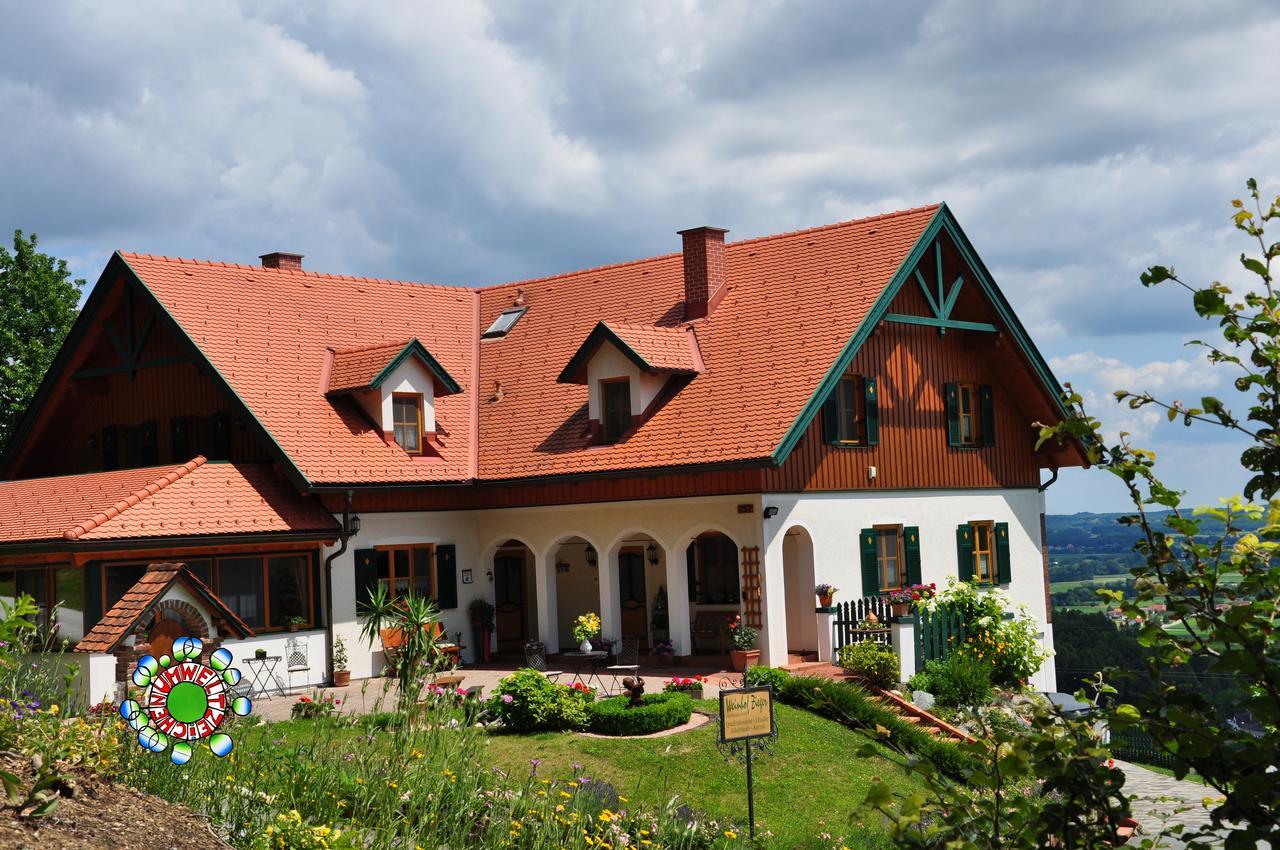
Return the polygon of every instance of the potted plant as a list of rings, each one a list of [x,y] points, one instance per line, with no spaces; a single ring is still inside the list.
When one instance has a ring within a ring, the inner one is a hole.
[[[674,657],[674,646],[672,642],[668,640],[656,641],[650,651],[650,654],[657,658],[660,666],[672,666]]]
[[[760,655],[760,650],[756,648],[758,634],[757,630],[745,624],[742,620],[740,615],[734,615],[727,620],[725,629],[732,647],[730,655],[733,670],[737,672],[744,672],[748,666],[752,666],[758,663]]]
[[[580,651],[586,653],[592,651],[591,638],[599,636],[601,628],[601,620],[598,614],[590,612],[577,616],[572,631],[574,640],[578,642]]]
[[[344,640],[340,637],[335,639],[333,658],[333,683],[335,687],[345,687],[349,685],[351,675],[348,668],[349,660]]]
[[[267,650],[264,648],[256,648],[254,654],[255,660],[263,660],[267,658]]]
[[[832,606],[833,599],[834,595],[838,592],[838,588],[828,583],[819,583],[815,589],[815,594],[819,597],[820,606],[824,608],[828,608]]]
[[[289,618],[288,624],[290,632],[297,632],[307,624],[306,618],[301,616],[296,615]]]
[[[483,598],[476,598],[469,604],[469,611],[473,632],[473,640],[479,648],[481,660],[487,663],[491,658],[491,652],[490,647],[491,637],[496,627],[496,607]]]
[[[898,617],[906,616],[909,612],[911,605],[930,599],[936,594],[936,584],[917,584],[906,586],[898,590],[892,591],[889,596],[893,616]]]

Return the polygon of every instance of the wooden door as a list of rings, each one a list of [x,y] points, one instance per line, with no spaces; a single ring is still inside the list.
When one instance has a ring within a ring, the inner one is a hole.
[[[158,620],[152,627],[148,635],[148,640],[151,654],[158,659],[163,655],[168,655],[172,658],[172,647],[175,640],[184,635],[185,627],[178,621],[166,618]]]
[[[619,586],[621,617],[621,632],[623,637],[639,637],[642,650],[648,648],[647,597],[645,583],[645,564],[643,551],[638,549],[624,549],[619,555]]]
[[[498,651],[522,649],[526,638],[525,595],[525,553],[521,551],[507,551],[496,554],[494,562],[495,586],[495,618]]]

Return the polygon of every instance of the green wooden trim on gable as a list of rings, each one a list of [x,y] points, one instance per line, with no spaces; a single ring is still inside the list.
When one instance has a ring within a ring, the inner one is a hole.
[[[939,208],[884,289],[786,432],[770,458],[776,467],[784,462],[803,436],[811,422],[877,324],[888,317],[888,308],[905,283],[914,276],[914,272],[940,234],[945,232],[951,239],[1010,334],[1028,359],[1059,413],[1065,418],[1069,413],[1063,401],[1063,391],[1045,361],[979,258],[945,202]],[[913,321],[927,317],[903,317],[895,313],[894,318],[910,318],[914,324],[933,324],[927,321]],[[974,327],[970,330],[988,330],[988,327]],[[986,323],[966,323],[980,326]]]
[[[405,360],[411,356],[418,360],[440,383],[447,390],[440,395],[461,393],[461,387],[454,379],[417,338],[413,338],[398,355],[389,362],[370,382],[370,388],[378,388]]]

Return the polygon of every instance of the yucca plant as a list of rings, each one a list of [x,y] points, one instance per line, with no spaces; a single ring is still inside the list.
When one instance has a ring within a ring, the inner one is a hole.
[[[385,585],[379,584],[368,599],[358,604],[358,613],[365,619],[361,635],[371,644],[386,629],[399,632],[400,642],[397,651],[396,675],[399,688],[399,707],[407,712],[419,701],[428,676],[446,667],[449,662],[440,648],[437,636],[438,610],[433,599],[411,593],[392,599]]]

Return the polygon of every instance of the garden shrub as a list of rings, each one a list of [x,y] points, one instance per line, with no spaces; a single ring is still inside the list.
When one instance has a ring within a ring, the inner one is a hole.
[[[933,694],[934,683],[932,678],[927,671],[919,671],[911,676],[906,683],[906,692],[922,691]]]
[[[593,693],[553,683],[541,673],[529,668],[522,668],[500,681],[493,696],[486,704],[487,714],[501,721],[504,727],[516,732],[551,731],[585,728],[588,721],[587,706],[594,697]]]
[[[955,652],[944,661],[933,660],[926,663],[926,671],[934,687],[933,694],[940,704],[953,707],[979,706],[989,701],[992,692],[991,669],[986,662],[965,652]]]
[[[779,691],[779,701],[806,709],[855,729],[862,729],[874,734],[878,726],[887,730],[889,743],[933,764],[939,771],[953,778],[964,779],[976,768],[973,758],[959,749],[953,742],[937,738],[909,722],[896,712],[873,702],[866,689],[853,682],[839,682],[821,678],[791,676]]]
[[[892,649],[873,641],[863,641],[841,647],[837,656],[837,664],[842,668],[872,684],[886,689],[898,681],[899,671],[898,657]]]
[[[589,730],[597,734],[627,736],[650,734],[672,728],[688,722],[692,712],[692,701],[688,695],[674,692],[643,695],[641,706],[629,706],[629,698],[624,696],[609,698],[592,704],[589,709],[590,719]]]
[[[751,686],[771,685],[776,694],[790,677],[788,671],[776,667],[754,666],[747,669],[744,675],[744,685]]]
[[[920,608],[934,610],[941,605],[950,605],[961,611],[968,635],[958,650],[982,659],[989,666],[991,679],[995,684],[1013,686],[1025,681],[1040,668],[1048,656],[1040,641],[1039,629],[1023,604],[1015,604],[1003,588],[981,587],[972,582],[961,582],[949,577],[946,587],[934,597],[920,602]]]

